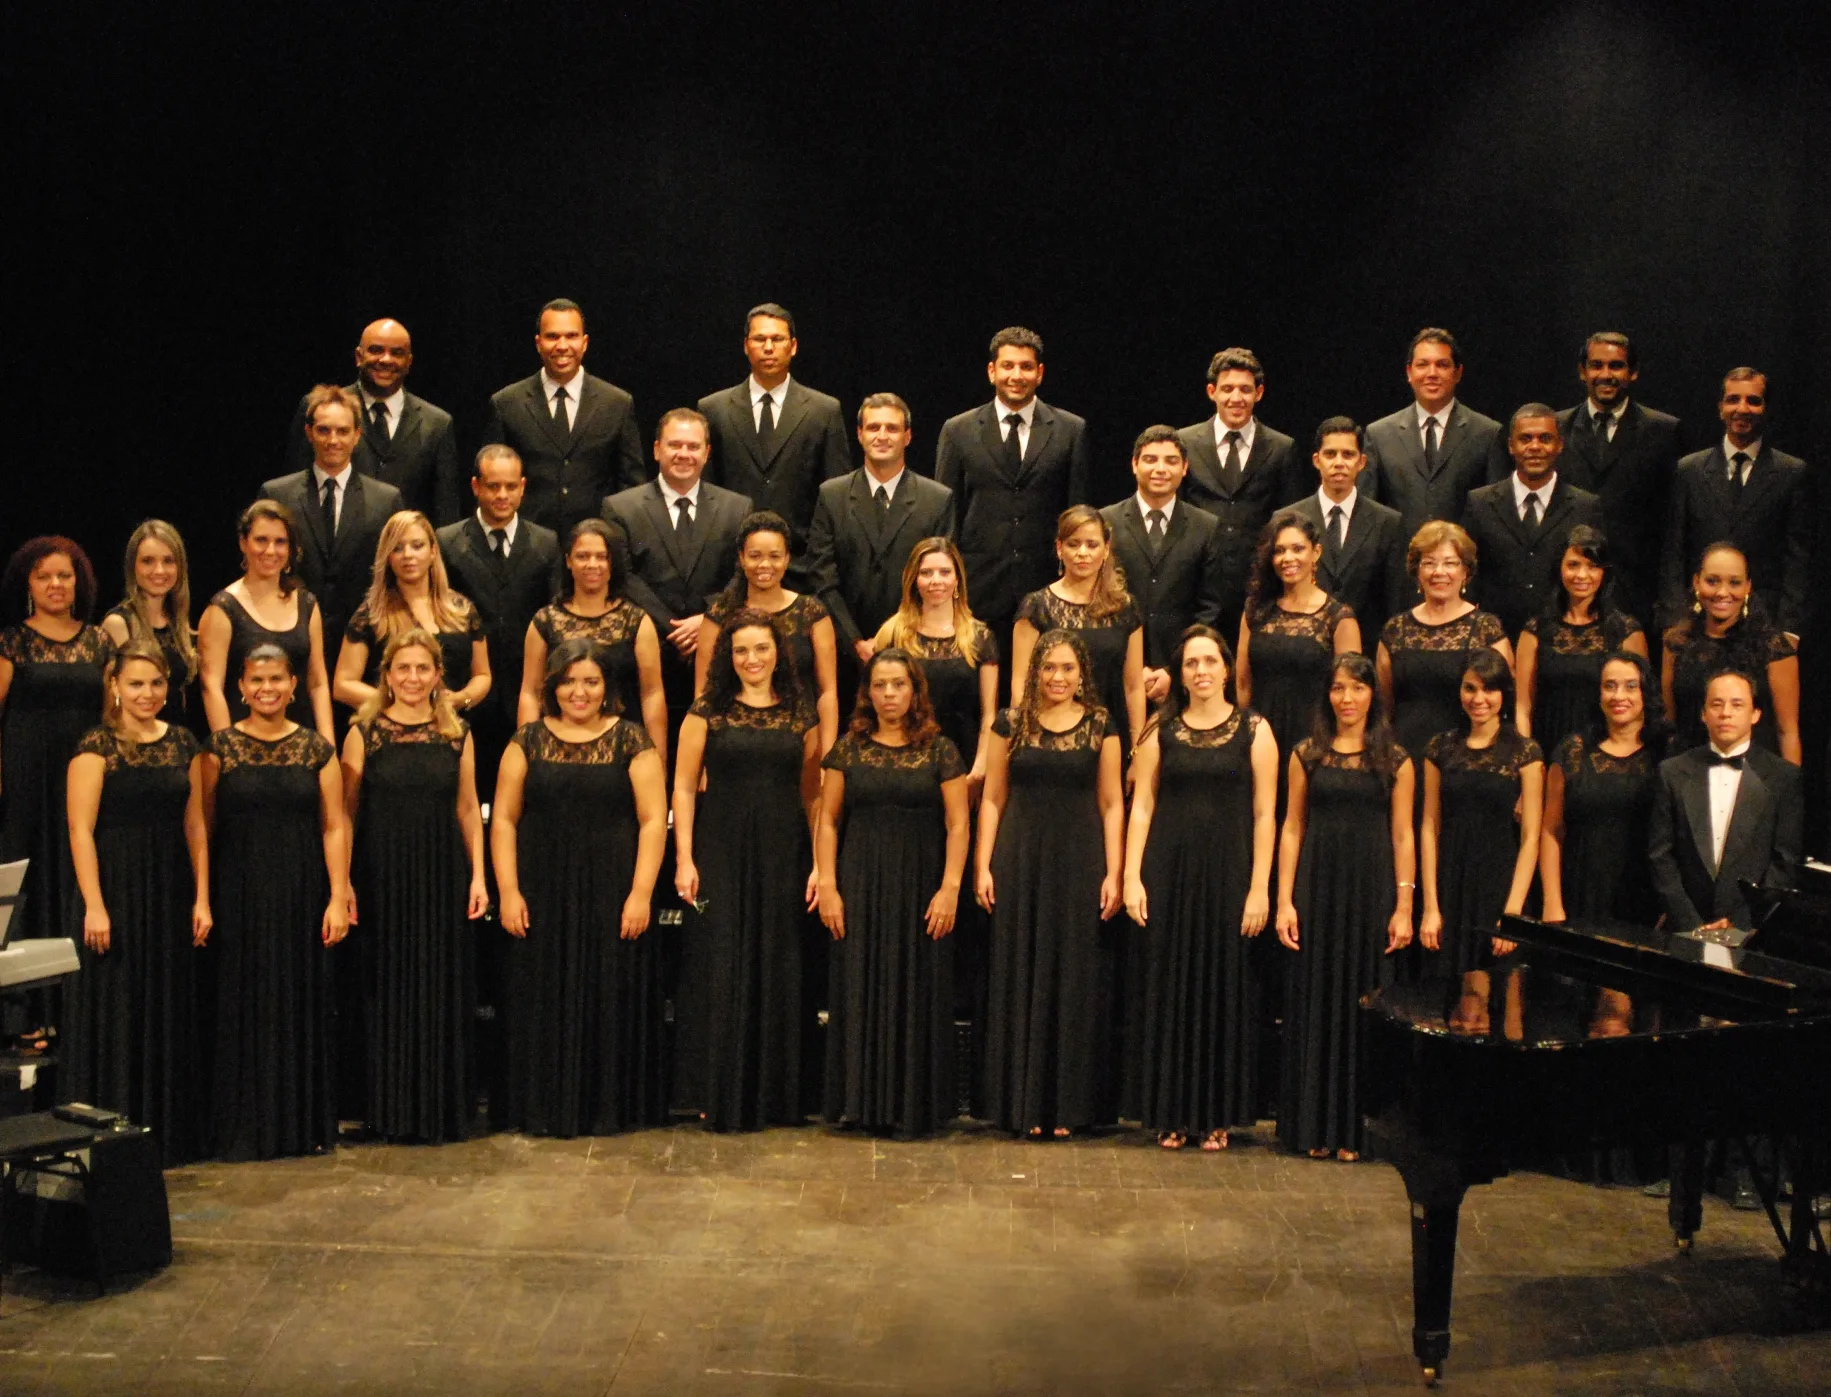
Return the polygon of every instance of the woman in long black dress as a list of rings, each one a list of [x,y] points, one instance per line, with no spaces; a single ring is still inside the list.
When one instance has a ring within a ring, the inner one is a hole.
[[[555,601],[537,611],[526,632],[517,719],[523,725],[538,721],[544,714],[542,695],[547,682],[549,654],[567,639],[587,639],[606,647],[610,667],[604,677],[617,696],[619,716],[644,726],[665,770],[669,732],[659,639],[652,619],[625,594],[629,573],[628,545],[623,535],[600,518],[581,520],[568,534],[563,558],[567,579]]]
[[[820,917],[833,938],[825,1078],[826,1120],[908,1139],[926,1134],[954,1114],[952,941],[970,836],[965,763],[934,717],[921,668],[907,652],[892,647],[876,651],[862,672],[858,701],[847,732],[825,757],[815,848]]]
[[[1518,732],[1512,711],[1513,680],[1505,660],[1491,650],[1472,653],[1460,685],[1463,723],[1426,743],[1424,811],[1420,855],[1423,913],[1418,937],[1427,954],[1426,974],[1464,984],[1464,1001],[1453,1018],[1457,1025],[1486,1014],[1486,985],[1463,978],[1490,967],[1494,953],[1505,953],[1511,945],[1495,935],[1501,916],[1522,912],[1537,867],[1545,765],[1538,744]]]
[[[1112,951],[1102,925],[1122,906],[1123,785],[1120,739],[1092,693],[1091,666],[1079,635],[1065,630],[1047,630],[1036,642],[1018,704],[998,716],[993,725],[977,836],[976,895],[992,920],[992,958],[987,1046],[987,1109],[999,1128],[1035,1139],[1051,1133],[1058,1139],[1110,1117],[1113,1080],[1110,1061]]]
[[[488,697],[493,680],[481,617],[475,605],[451,587],[431,522],[418,511],[402,510],[389,517],[376,544],[370,588],[345,628],[333,676],[333,697],[352,708],[359,708],[373,696],[379,658],[390,638],[417,628],[435,636],[441,652],[441,682],[456,712],[466,712]]]
[[[1647,639],[1638,621],[1620,610],[1613,602],[1613,576],[1605,535],[1591,526],[1571,529],[1560,564],[1560,582],[1544,615],[1529,618],[1519,638],[1517,719],[1520,732],[1537,740],[1543,753],[1553,753],[1567,735],[1592,727],[1601,670],[1606,657],[1619,649],[1647,655]]]
[[[1755,682],[1755,702],[1762,716],[1755,726],[1753,740],[1798,766],[1803,758],[1799,731],[1800,667],[1796,644],[1773,626],[1761,598],[1752,597],[1747,559],[1733,544],[1719,543],[1707,547],[1692,581],[1694,599],[1691,617],[1663,632],[1662,695],[1675,729],[1670,749],[1676,754],[1708,741],[1701,713],[1709,677],[1726,668],[1749,674]]]
[[[1358,1000],[1382,980],[1382,959],[1411,942],[1415,877],[1412,760],[1392,740],[1371,661],[1352,653],[1335,659],[1327,692],[1328,715],[1290,757],[1287,811],[1281,833],[1277,935],[1290,952],[1278,1135],[1286,1147],[1320,1158],[1357,1159],[1363,1142],[1358,1097],[1361,1019]]]
[[[100,625],[117,650],[131,643],[159,646],[166,659],[171,679],[162,720],[187,726],[197,735],[207,732],[196,682],[199,665],[190,612],[191,594],[186,547],[174,526],[160,519],[147,519],[132,532],[124,554],[124,599],[106,613]]]
[[[382,1138],[434,1143],[465,1136],[470,1108],[465,1072],[472,1004],[472,939],[460,932],[488,909],[480,809],[474,784],[474,744],[441,684],[439,640],[421,629],[393,636],[384,652],[376,692],[358,712],[345,739],[342,762],[347,812],[355,831],[352,917],[364,967],[368,1124]]]
[[[81,967],[66,991],[58,1081],[59,1097],[118,1111],[155,1130],[167,1167],[194,1159],[202,1152],[205,1094],[196,1035],[194,948],[203,945],[212,927],[198,741],[187,729],[160,719],[168,684],[164,655],[154,647],[131,647],[117,656],[109,683],[108,722],[84,735],[68,770],[68,825],[82,909],[72,908],[67,934],[81,939]]]
[[[786,521],[771,511],[758,511],[746,517],[739,528],[737,569],[728,586],[708,603],[696,645],[696,696],[705,692],[718,636],[740,609],[758,610],[771,615],[800,689],[818,713],[822,754],[836,741],[838,722],[836,631],[825,606],[813,594],[793,592],[784,586],[790,560],[790,529]]]
[[[1166,1148],[1180,1148],[1194,1136],[1206,1151],[1227,1148],[1230,1129],[1254,1122],[1257,1102],[1258,984],[1248,947],[1268,923],[1279,748],[1268,723],[1229,698],[1230,655],[1220,632],[1199,624],[1185,631],[1169,666],[1173,684],[1165,706],[1147,728],[1135,756],[1133,801],[1126,845],[1125,902],[1146,944],[1141,1083],[1142,1121]]]
[[[1097,510],[1078,504],[1062,512],[1058,520],[1056,550],[1062,574],[1057,581],[1024,597],[1016,614],[1012,643],[1012,695],[1026,692],[1029,666],[1040,635],[1059,630],[1074,634],[1088,655],[1087,678],[1093,703],[1108,710],[1110,731],[1118,737],[1126,760],[1145,723],[1143,616],[1127,590],[1112,547],[1110,526]]]
[[[688,917],[682,962],[675,1101],[717,1130],[744,1130],[801,1122],[804,933],[817,896],[810,845],[820,782],[820,723],[813,703],[804,697],[777,616],[745,607],[727,615],[712,656],[707,685],[681,725],[673,796],[677,894],[696,911]]]
[[[1331,663],[1337,655],[1361,651],[1361,626],[1351,609],[1325,592],[1315,580],[1322,553],[1322,539],[1313,521],[1295,510],[1283,510],[1267,524],[1260,541],[1247,605],[1240,624],[1237,681],[1238,700],[1269,722],[1280,756],[1280,770],[1292,749],[1310,735],[1326,693]]]
[[[276,645],[262,645],[247,654],[237,685],[249,716],[211,735],[202,762],[204,802],[212,830],[211,864],[217,996],[211,1127],[215,1155],[231,1160],[267,1159],[321,1152],[336,1144],[331,950],[349,931],[349,854],[340,769],[330,742],[287,716],[298,685],[289,656]]]
[[[666,778],[660,755],[641,724],[620,715],[611,650],[600,642],[576,636],[553,646],[542,691],[543,717],[520,728],[504,752],[493,801],[490,834],[504,929],[513,939],[509,964],[509,1101],[509,1126],[536,1135],[608,1134],[664,1120],[664,1025],[659,947],[650,932],[653,894],[664,851],[667,822]]]
[[[210,731],[221,731],[249,713],[230,677],[241,674],[247,654],[261,644],[275,644],[285,651],[301,684],[287,713],[290,720],[313,728],[328,741],[334,740],[330,685],[320,611],[314,597],[293,575],[300,553],[297,527],[287,506],[271,500],[258,500],[242,512],[238,524],[243,576],[212,596],[200,619],[197,637],[202,702]]]

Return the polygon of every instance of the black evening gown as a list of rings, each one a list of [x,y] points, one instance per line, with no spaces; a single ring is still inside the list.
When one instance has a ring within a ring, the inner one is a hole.
[[[1503,625],[1493,614],[1475,609],[1454,620],[1436,625],[1423,624],[1408,609],[1387,620],[1379,639],[1389,652],[1393,689],[1393,723],[1396,741],[1409,753],[1422,753],[1427,742],[1439,733],[1454,729],[1464,720],[1460,700],[1460,681],[1473,651],[1490,648],[1507,639]],[[1421,788],[1415,797],[1421,810]]]
[[[365,752],[353,867],[360,919],[350,936],[358,939],[364,967],[369,1126],[384,1138],[434,1143],[465,1136],[469,1117],[466,1064],[472,1005],[472,937],[465,933],[470,867],[457,815],[463,736],[443,738],[430,722],[406,725],[381,714],[360,727]]]
[[[66,934],[76,939],[82,968],[67,983],[60,1036],[59,1097],[115,1110],[155,1130],[166,1167],[196,1159],[202,1153],[205,1092],[199,1061],[192,914],[197,889],[183,825],[198,742],[188,730],[168,723],[164,736],[143,744],[119,738],[108,728],[95,728],[81,739],[78,752],[104,758],[105,774],[94,837],[103,902],[111,921],[110,949],[98,956],[83,941],[84,911],[80,895],[72,906]]]
[[[230,726],[212,735],[208,748],[218,762],[211,854],[213,931],[209,942],[217,958],[217,996],[212,1127],[215,1154],[234,1161],[303,1155],[331,1148],[336,1140],[332,950],[322,943],[322,920],[330,892],[323,851],[320,775],[335,755],[329,741],[303,725],[278,740],[260,739]]]
[[[996,636],[983,622],[973,622],[974,662],[964,660],[955,637],[930,637],[918,634],[908,650],[920,664],[929,687],[931,704],[942,732],[954,745],[970,771],[976,760],[983,715],[981,707],[980,670],[986,667],[996,668],[1002,663]]]
[[[153,629],[153,637],[164,658],[169,672],[168,697],[159,715],[162,721],[179,724],[188,728],[201,739],[208,735],[202,717],[202,706],[195,675],[188,677],[183,655],[178,650],[172,638],[172,629],[169,625]],[[132,621],[125,605],[117,605],[109,610],[107,616],[117,617],[126,625],[131,639],[133,631]]]
[[[1533,736],[1544,752],[1553,752],[1567,735],[1584,731],[1597,719],[1601,672],[1606,658],[1641,629],[1636,619],[1619,612],[1609,612],[1601,619],[1579,624],[1560,619],[1553,623],[1542,617],[1529,618],[1523,630],[1538,638],[1535,687],[1531,713]]]
[[[1754,617],[1739,622],[1720,639],[1706,635],[1700,619],[1667,628],[1663,637],[1665,651],[1673,661],[1673,737],[1668,751],[1674,755],[1705,744],[1708,739],[1702,718],[1704,697],[1710,676],[1725,668],[1741,669],[1755,679],[1755,701],[1763,716],[1753,729],[1753,741],[1773,752],[1779,752],[1779,735],[1766,666],[1797,655],[1797,647],[1783,634]]]
[[[531,623],[548,648],[548,654],[567,639],[586,638],[604,645],[610,651],[610,672],[605,675],[606,684],[619,698],[621,714],[637,723],[642,723],[640,676],[635,646],[640,625],[646,614],[634,602],[619,597],[599,616],[587,617],[574,612],[563,602],[555,602],[538,610]],[[519,683],[521,677],[515,675],[512,682]]]
[[[785,646],[791,668],[798,679],[801,693],[811,706],[820,693],[816,667],[812,631],[817,622],[829,618],[829,611],[818,598],[810,593],[798,593],[790,605],[772,614],[782,642]],[[721,592],[707,605],[705,619],[722,628],[734,610]]]
[[[468,685],[472,676],[474,643],[485,638],[480,613],[459,592],[451,595],[464,613],[458,629],[436,632],[443,672],[441,681],[444,688],[455,693]],[[365,601],[360,604],[348,623],[342,639],[358,642],[368,647],[362,683],[376,685],[387,640],[378,634]],[[327,656],[327,665],[334,670],[337,658]],[[506,682],[499,677],[492,676],[492,683]],[[519,682],[516,675],[510,682]]]
[[[528,761],[517,839],[520,885],[530,912],[527,936],[509,941],[509,1126],[529,1134],[565,1137],[610,1134],[664,1121],[665,1032],[659,944],[654,925],[634,941],[620,938],[621,913],[634,879],[639,829],[628,767],[635,756],[655,749],[641,722],[622,718],[596,739],[577,743],[560,739],[540,720],[519,728],[513,739]]]
[[[801,1098],[803,1039],[803,955],[809,936],[805,895],[812,859],[801,783],[805,735],[818,724],[813,702],[757,708],[736,702],[724,712],[712,712],[703,696],[690,711],[706,720],[705,787],[697,800],[693,845],[704,912],[686,912],[676,1053],[676,1102],[680,1109],[704,1113],[709,1129],[752,1130],[773,1124],[798,1124],[806,1117]]]
[[[30,858],[21,899],[9,935],[18,939],[68,935],[72,919],[81,932],[82,905],[69,852],[66,793],[67,766],[83,736],[96,725],[102,713],[104,669],[114,650],[105,632],[86,623],[70,641],[51,641],[27,624],[0,629],[0,655],[15,668],[0,730],[0,862]]]
[[[1066,733],[1038,730],[1009,754],[1007,793],[992,855],[994,894],[986,1088],[989,1114],[1001,1128],[1016,1133],[1059,1127],[1082,1128],[1110,1118],[1116,1076],[1112,1062],[1113,945],[1099,914],[1099,892],[1107,864],[1097,790],[1102,743],[1113,732],[1103,710],[1090,710]],[[994,731],[1009,740],[1015,715],[1009,709],[994,719]]]
[[[1295,877],[1294,900],[1299,920],[1299,951],[1289,954],[1278,1137],[1290,1150],[1361,1150],[1363,1130],[1358,1101],[1361,1042],[1360,998],[1383,981],[1388,921],[1397,902],[1391,827],[1391,781],[1362,766],[1362,754],[1341,754],[1306,740],[1296,751],[1307,777],[1306,825]]]
[[[1143,939],[1145,974],[1141,1120],[1147,1129],[1195,1135],[1252,1124],[1257,1115],[1258,983],[1250,942],[1239,930],[1252,873],[1254,784],[1250,749],[1262,718],[1238,708],[1219,727],[1192,729],[1179,714],[1157,728],[1160,767],[1155,809],[1141,867],[1150,910],[1146,926],[1131,933]]]
[[[209,604],[221,609],[232,625],[224,682],[224,693],[233,723],[248,717],[248,707],[241,697],[238,684],[247,653],[261,644],[276,644],[288,655],[298,686],[286,716],[302,726],[315,727],[308,684],[311,616],[317,605],[315,597],[305,587],[296,585],[297,618],[293,627],[284,631],[271,631],[259,623],[226,588],[211,597]],[[328,649],[337,643],[337,637],[325,636],[322,641]],[[326,654],[327,671],[334,668],[336,655]]]
[[[961,755],[951,740],[940,734],[918,745],[887,747],[869,737],[848,732],[822,762],[845,779],[844,810],[837,868],[838,889],[844,903],[846,934],[830,950],[830,1019],[826,1033],[825,1111],[826,1119],[908,1139],[927,1134],[955,1114],[952,935],[935,940],[926,932],[926,912],[945,872],[946,836],[942,785],[967,775]]]
[[[1123,757],[1129,760],[1130,728],[1124,685],[1124,668],[1130,637],[1144,625],[1141,611],[1131,597],[1115,613],[1095,618],[1089,606],[1065,600],[1046,587],[1025,595],[1014,619],[1028,621],[1041,636],[1054,628],[1074,632],[1087,651],[1094,691],[1087,699],[1105,707],[1110,715],[1110,733],[1119,738]],[[1021,694],[1012,694],[1013,703],[1021,702]],[[1039,658],[1032,654],[1032,665]]]
[[[1440,820],[1436,874],[1438,905],[1442,918],[1441,951],[1424,953],[1426,974],[1450,979],[1493,964],[1491,941],[1505,906],[1519,847],[1520,832],[1515,812],[1521,793],[1522,769],[1544,759],[1537,743],[1530,739],[1498,740],[1486,748],[1471,748],[1460,731],[1440,733],[1426,744],[1424,756],[1440,772]]]
[[[1559,746],[1555,758],[1564,782],[1564,833],[1561,852],[1561,884],[1565,914],[1568,918],[1608,917],[1647,927],[1656,923],[1662,910],[1653,889],[1647,851],[1650,814],[1658,789],[1658,762],[1644,745],[1626,758],[1613,756],[1582,735],[1572,734]]]
[[[1296,745],[1310,736],[1320,706],[1325,705],[1335,648],[1335,631],[1343,621],[1354,618],[1351,608],[1328,596],[1313,612],[1296,612],[1275,606],[1256,615],[1249,613],[1252,708],[1269,723],[1281,755],[1277,815],[1282,818],[1289,755]]]

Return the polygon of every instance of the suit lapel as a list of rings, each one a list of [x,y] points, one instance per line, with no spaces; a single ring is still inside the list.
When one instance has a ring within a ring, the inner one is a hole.
[[[1017,482],[1021,483],[1032,474],[1046,449],[1054,426],[1054,414],[1038,399],[1033,408],[1029,441],[1023,455],[1022,467]]]
[[[1755,832],[1761,827],[1770,799],[1768,787],[1752,761],[1746,760],[1725,839],[1722,864],[1713,873],[1719,876],[1723,868],[1737,868],[1742,866],[1741,855],[1754,840]]]
[[[1432,478],[1426,467],[1423,450],[1423,439],[1418,425],[1415,401],[1413,406],[1405,410],[1399,424],[1402,442],[1408,457],[1411,470],[1419,478],[1427,481]],[[1444,442],[1439,440],[1439,463],[1444,459]]]
[[[403,396],[403,404],[399,420],[395,425],[395,431],[385,445],[385,454],[391,458],[408,454],[413,435],[419,431],[422,425],[422,417],[417,400],[409,393]]]
[[[1137,498],[1133,497],[1123,501],[1119,510],[1118,531],[1128,536],[1133,545],[1147,557],[1151,557],[1148,531],[1139,512]],[[1175,534],[1177,521],[1184,521],[1182,509],[1173,511],[1171,527],[1166,530],[1166,543]],[[1141,580],[1128,579],[1128,585],[1135,589]]]
[[[1008,483],[1016,485],[1018,477],[1013,477],[1006,469],[1005,449],[998,420],[999,413],[997,404],[984,406],[980,409],[978,422],[980,439],[996,473]]]
[[[309,468],[303,473],[303,489],[304,503],[301,510],[304,527],[312,542],[327,561],[333,556],[332,540],[326,535],[323,525],[317,478],[313,470]],[[347,498],[344,503],[344,508],[350,507]],[[352,470],[351,479],[357,474]]]
[[[1458,444],[1466,437],[1468,429],[1468,410],[1458,401],[1451,411],[1439,444],[1438,459],[1440,472],[1448,467]],[[1416,429],[1415,412],[1412,419],[1414,432]],[[1420,438],[1420,459],[1422,462],[1422,439]]]
[[[806,415],[810,393],[791,379],[784,397],[781,413],[775,424],[767,459],[762,462],[762,468],[766,472],[772,468],[786,441]]]
[[[680,576],[685,580],[692,568],[685,556],[670,513],[658,482],[652,482],[643,502],[643,506],[660,538],[664,549]],[[702,485],[699,525],[704,525],[706,521],[704,489]]]
[[[1213,432],[1212,417],[1197,432],[1191,445],[1191,471],[1209,492],[1217,496],[1222,495],[1221,482],[1221,463]]]
[[[533,415],[539,428],[562,455],[570,449],[571,434],[557,424],[549,408],[541,377],[537,374],[530,382],[525,400],[526,409]],[[576,391],[580,391],[580,399],[576,405],[578,414],[582,416],[584,409],[583,395],[579,388],[585,380],[582,372],[568,388],[569,397]]]
[[[894,557],[895,546],[913,514],[919,485],[914,473],[907,468],[886,515],[879,516],[874,504],[867,501],[866,505],[877,526],[873,539],[873,555],[876,560],[890,552]]]
[[[1364,507],[1364,502],[1357,493],[1356,507],[1348,519],[1342,546],[1333,562],[1333,570],[1338,580],[1345,575],[1354,556],[1364,544],[1374,525],[1372,512]],[[1325,540],[1326,554],[1327,516],[1324,511],[1321,525]]]
[[[352,470],[349,476],[339,518],[335,543],[330,556],[335,561],[353,554],[364,531],[362,525],[365,496],[363,485],[364,476]]]
[[[1747,481],[1739,491],[1730,491],[1737,497],[1735,505],[1737,515],[1753,510],[1761,498],[1779,486],[1781,482],[1781,471],[1774,461],[1772,451],[1764,442],[1750,466]],[[1727,473],[1727,461],[1724,467],[1725,478]]]
[[[1708,792],[1708,766],[1700,759],[1692,762],[1680,774],[1681,797],[1694,844],[1702,866],[1714,880],[1719,869],[1714,854]]]

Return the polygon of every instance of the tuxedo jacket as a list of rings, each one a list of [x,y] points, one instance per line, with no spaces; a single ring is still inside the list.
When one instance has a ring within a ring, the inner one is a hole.
[[[808,538],[808,570],[814,587],[831,614],[842,646],[873,638],[882,623],[897,612],[901,602],[901,577],[915,544],[930,536],[952,536],[955,525],[954,495],[947,487],[905,468],[886,514],[872,500],[873,481],[863,467],[820,486]]]
[[[264,482],[260,496],[285,505],[292,512],[299,535],[300,551],[294,572],[319,601],[327,669],[334,669],[346,625],[370,586],[379,536],[390,515],[404,508],[400,491],[387,483],[352,470],[342,502],[335,540],[326,537],[312,472],[308,469]]]
[[[404,508],[421,511],[438,526],[454,522],[469,508],[468,469],[461,465],[451,416],[445,410],[407,392],[392,436],[382,436],[366,420],[351,461],[357,471],[393,486],[400,492]],[[283,460],[287,471],[309,470],[314,457],[305,433],[304,397],[295,413]],[[361,401],[360,384],[349,384],[345,390]]]
[[[1556,414],[1565,447],[1558,463],[1559,474],[1575,486],[1595,493],[1600,499],[1617,604],[1651,631],[1656,625],[1655,601],[1658,595],[1660,549],[1678,455],[1678,418],[1650,409],[1631,399],[1610,441],[1603,441],[1590,425],[1592,419],[1584,403]]]
[[[1750,745],[1731,817],[1721,865],[1714,860],[1708,785],[1712,749],[1705,745],[1662,762],[1649,825],[1649,853],[1653,882],[1667,912],[1669,930],[1688,933],[1707,922],[1727,917],[1736,927],[1751,928],[1751,914],[1740,880],[1762,887],[1791,887],[1801,858],[1803,835],[1803,796],[1800,770],[1762,747]]]
[[[1691,603],[1690,584],[1704,547],[1724,539],[1744,551],[1754,592],[1762,597],[1780,630],[1798,634],[1807,620],[1810,551],[1814,513],[1805,462],[1773,448],[1763,441],[1742,487],[1730,486],[1722,443],[1681,459],[1676,470],[1661,555],[1661,591],[1666,625],[1683,619]]]
[[[704,612],[707,599],[729,583],[737,566],[737,531],[752,507],[751,499],[701,480],[695,525],[687,539],[680,539],[656,479],[604,498],[601,505],[602,518],[622,529],[631,551],[628,595],[650,615],[663,642],[664,660],[674,649],[665,640],[672,621]]]
[[[1502,425],[1456,401],[1439,443],[1437,472],[1426,471],[1423,437],[1418,428],[1415,402],[1371,424],[1366,431],[1367,468],[1359,481],[1360,490],[1399,512],[1406,547],[1418,528],[1434,518],[1462,523],[1469,492],[1512,473]]]
[[[698,408],[709,421],[711,453],[704,479],[752,499],[754,509],[775,511],[789,522],[792,532],[791,553],[803,555],[821,484],[846,474],[851,468],[850,444],[838,399],[806,387],[791,376],[767,455],[760,449],[747,381],[699,400]]]
[[[1602,507],[1598,496],[1572,486],[1560,471],[1536,528],[1528,529],[1516,509],[1512,477],[1471,491],[1462,522],[1476,545],[1477,567],[1471,590],[1478,604],[1498,617],[1514,642],[1528,619],[1544,611],[1560,583],[1560,567],[1570,530],[1581,525],[1602,526]]]
[[[539,373],[494,393],[483,442],[508,444],[521,456],[527,485],[520,516],[554,530],[563,539],[573,525],[594,513],[603,497],[619,489],[636,486],[648,475],[630,394],[604,380],[582,373],[568,387],[580,390],[569,433],[560,430],[550,412]]]
[[[1177,432],[1189,465],[1179,498],[1212,514],[1217,519],[1217,545],[1220,555],[1222,597],[1219,619],[1231,641],[1243,607],[1260,534],[1274,512],[1306,488],[1298,473],[1298,462],[1293,439],[1257,421],[1252,448],[1247,455],[1238,488],[1229,492],[1222,480],[1223,460],[1214,437],[1213,416]],[[1313,482],[1315,473],[1304,461],[1302,474]]]
[[[1027,449],[1017,470],[1007,467],[998,411],[992,402],[948,419],[938,436],[934,477],[953,492],[958,519],[958,543],[965,561],[973,610],[999,633],[1003,645],[1022,597],[1059,576],[1054,546],[1058,515],[1070,506],[1089,502],[1090,452],[1084,419],[1037,400]]]
[[[1101,509],[1112,533],[1115,556],[1124,574],[1125,584],[1144,617],[1145,664],[1158,669],[1167,666],[1183,631],[1196,622],[1216,626],[1221,613],[1223,582],[1218,519],[1211,513],[1179,498],[1170,515],[1162,545],[1153,557],[1144,518],[1135,495]]]
[[[438,530],[438,541],[452,584],[476,605],[484,628],[492,674],[491,692],[476,717],[487,709],[499,727],[511,732],[516,725],[517,701],[524,664],[526,631],[536,611],[554,596],[561,557],[557,534],[524,518],[519,520],[510,554],[505,560],[491,550],[486,532],[474,514]]]
[[[1408,541],[1398,512],[1360,493],[1349,518],[1342,546],[1338,552],[1329,545],[1326,515],[1314,491],[1290,507],[1313,522],[1324,539],[1324,552],[1317,571],[1317,581],[1323,590],[1352,609],[1359,623],[1364,651],[1372,654],[1384,621],[1410,605],[1414,587],[1406,568]]]

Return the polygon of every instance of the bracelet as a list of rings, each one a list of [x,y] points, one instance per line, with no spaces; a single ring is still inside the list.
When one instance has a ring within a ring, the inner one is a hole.
[[[1398,888],[1416,890],[1417,886],[1416,882],[1399,882],[1397,885]]]

